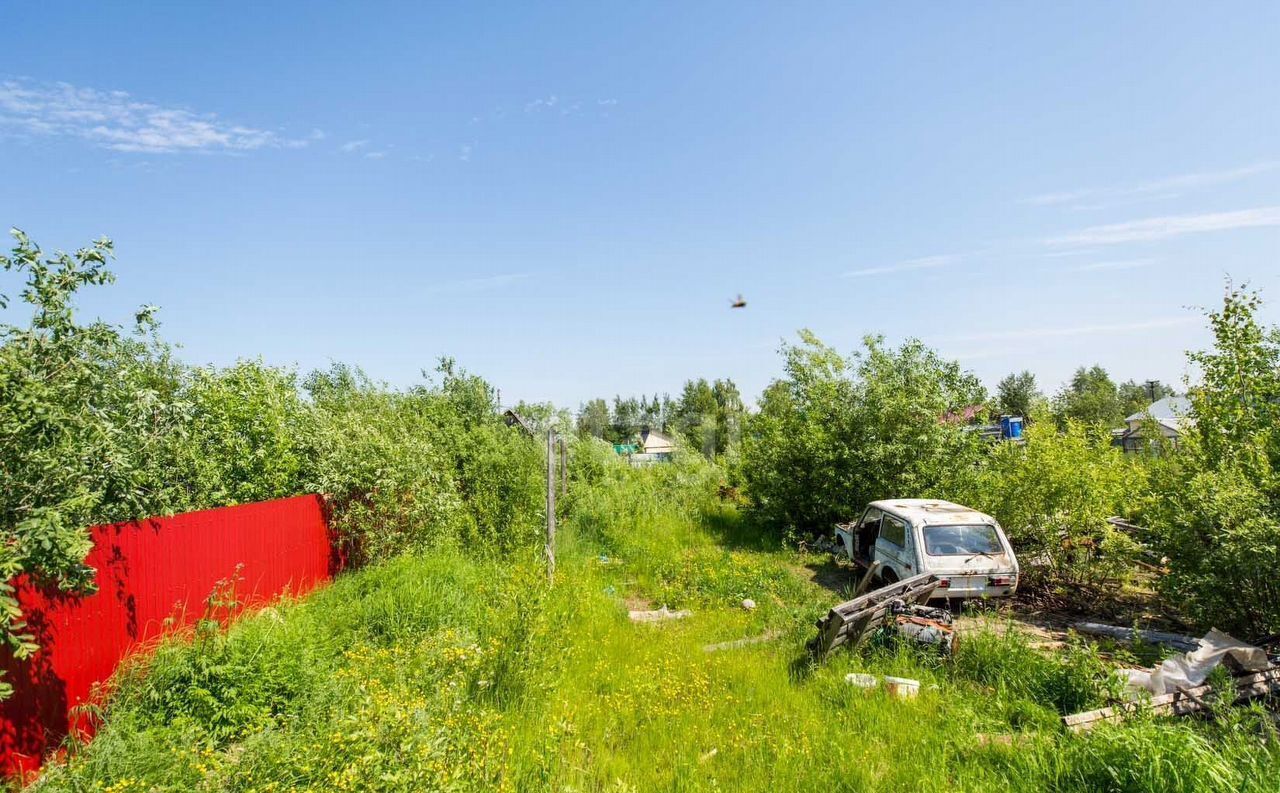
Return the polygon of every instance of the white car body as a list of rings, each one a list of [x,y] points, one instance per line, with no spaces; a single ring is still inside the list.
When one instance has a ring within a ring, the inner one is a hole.
[[[988,515],[952,502],[930,499],[888,499],[872,502],[856,522],[836,525],[836,540],[851,559],[881,563],[879,574],[883,581],[903,580],[924,573],[936,574],[942,581],[930,599],[1004,597],[1012,594],[1017,588],[1019,569],[1017,560],[1005,534],[996,520]]]

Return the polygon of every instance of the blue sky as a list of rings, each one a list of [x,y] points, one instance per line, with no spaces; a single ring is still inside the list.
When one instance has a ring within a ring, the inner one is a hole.
[[[675,391],[690,376],[732,376],[750,398],[780,371],[777,344],[804,326],[846,352],[867,332],[923,339],[993,383],[1009,370],[1031,368],[1051,391],[1079,364],[1103,363],[1118,379],[1181,378],[1185,350],[1207,342],[1196,307],[1216,302],[1227,275],[1263,289],[1269,322],[1280,318],[1280,6],[1274,3],[868,4],[643,3],[430,5],[420,3],[114,4],[44,2],[7,5],[0,86],[0,224],[23,227],[47,248],[74,248],[103,233],[117,241],[119,283],[84,300],[85,311],[124,322],[137,304],[159,304],[163,331],[191,362],[224,364],[245,356],[309,368],[344,359],[395,385],[411,384],[444,353],[501,386],[504,400],[547,399],[573,406],[590,396]],[[745,311],[728,308],[738,292],[750,302]]]

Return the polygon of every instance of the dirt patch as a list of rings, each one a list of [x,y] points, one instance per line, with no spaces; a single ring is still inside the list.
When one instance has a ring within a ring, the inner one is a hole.
[[[964,613],[956,616],[954,624],[955,629],[960,635],[986,630],[1001,632],[1012,630],[1024,635],[1031,646],[1045,650],[1057,650],[1065,646],[1072,618],[1059,614],[1020,610],[1016,602],[1007,602],[979,612]]]
[[[961,633],[978,631],[987,628],[999,631],[1014,630],[1026,636],[1032,646],[1049,651],[1065,647],[1071,627],[1082,620],[1126,626],[1138,626],[1178,632],[1182,624],[1162,611],[1158,602],[1149,592],[1131,591],[1117,592],[1112,598],[1086,605],[1067,598],[1034,591],[1020,591],[1013,599],[986,604],[957,616],[955,623],[956,630]],[[1085,636],[1105,647],[1115,643]]]
[[[650,600],[634,595],[629,595],[624,599],[624,603],[628,611],[648,611],[654,608],[653,604]]]
[[[802,563],[788,565],[789,570],[800,579],[838,595],[842,599],[848,599],[857,583],[858,571],[851,565],[836,562],[829,554],[807,556]]]

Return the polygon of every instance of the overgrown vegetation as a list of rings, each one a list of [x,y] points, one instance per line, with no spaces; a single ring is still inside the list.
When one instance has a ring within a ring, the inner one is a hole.
[[[955,500],[993,515],[1005,527],[1023,562],[1024,582],[1069,588],[1076,597],[1101,595],[1103,589],[1122,583],[1132,569],[1137,547],[1133,539],[1112,527],[1106,519],[1132,509],[1131,498],[1145,491],[1146,467],[1111,444],[1106,428],[1069,420],[1062,431],[1045,414],[1025,431],[1024,444],[1002,443],[991,449],[971,476],[961,481],[951,493]]]
[[[1061,731],[1059,714],[1099,704],[1109,692],[1108,667],[1085,645],[1054,658],[1037,652],[998,622],[964,639],[951,662],[904,647],[876,646],[811,666],[803,649],[812,619],[837,596],[797,573],[797,565],[819,561],[785,551],[716,494],[721,472],[692,454],[668,466],[629,470],[602,444],[578,448],[556,584],[548,587],[537,553],[521,550],[500,561],[448,550],[406,555],[347,576],[303,602],[271,608],[193,643],[174,642],[121,677],[98,738],[47,773],[37,789],[50,791],[239,790],[796,790],[807,789],[1139,791],[1271,790],[1280,768],[1280,753],[1257,742],[1258,712],[1227,713],[1216,724],[1142,719],[1079,736]],[[907,701],[845,684],[850,671],[907,676],[923,681],[920,697]],[[659,625],[632,624],[625,610],[643,603],[692,609],[691,618]],[[746,636],[774,636],[758,644],[710,653],[703,646]],[[737,605],[745,595],[758,601],[754,612]]]
[[[783,345],[784,376],[767,387],[743,444],[742,475],[763,519],[785,532],[808,534],[829,531],[833,521],[852,519],[867,502],[901,493],[923,496],[941,496],[953,482],[969,474],[982,455],[978,439],[947,418],[984,401],[986,393],[977,379],[915,340],[894,350],[878,337],[866,337],[863,348],[848,359],[802,330],[799,343]]]
[[[1261,301],[1255,293],[1232,289],[1220,309],[1208,314],[1215,341],[1213,349],[1190,356],[1202,373],[1201,383],[1190,392],[1194,428],[1184,436],[1176,451],[1162,456],[1143,517],[1155,528],[1160,551],[1169,557],[1170,574],[1161,579],[1161,591],[1199,623],[1216,625],[1252,638],[1280,632],[1280,584],[1275,577],[1280,565],[1280,328],[1262,326],[1255,316]]]
[[[19,297],[32,310],[27,325],[0,324],[0,604],[0,635],[21,658],[36,649],[11,590],[14,577],[22,573],[67,591],[88,591],[94,572],[83,563],[90,546],[87,527],[95,524],[316,492],[332,497],[334,525],[365,558],[380,559],[408,549],[450,545],[499,550],[527,543],[541,521],[540,455],[536,443],[500,423],[491,386],[445,359],[437,370],[438,380],[403,392],[391,390],[342,365],[308,375],[300,385],[296,372],[245,359],[229,367],[193,367],[180,363],[157,335],[153,308],[139,310],[132,331],[103,322],[79,323],[72,308],[81,289],[110,283],[111,242],[102,240],[73,254],[45,255],[29,238],[15,230],[16,246],[0,263],[25,282]]]
[[[1209,317],[1216,345],[1192,357],[1204,376],[1191,391],[1193,428],[1176,445],[1155,441],[1145,455],[1123,455],[1106,430],[1140,395],[1086,369],[1048,409],[1028,375],[1002,383],[997,406],[1032,411],[1024,443],[989,444],[967,426],[990,408],[975,377],[914,340],[895,348],[874,336],[846,358],[808,334],[783,349],[784,371],[749,418],[731,381],[691,381],[680,400],[617,401],[619,419],[594,402],[580,419],[556,583],[547,586],[537,548],[543,518],[541,445],[500,421],[494,388],[445,358],[424,385],[397,392],[342,364],[304,376],[252,360],[221,368],[183,365],[158,337],[151,307],[139,311],[132,329],[77,321],[72,308],[79,289],[109,283],[110,242],[47,257],[20,232],[12,255],[0,262],[23,279],[28,324],[0,326],[0,566],[6,588],[20,573],[73,592],[89,588],[86,525],[313,491],[330,496],[333,525],[368,566],[304,602],[271,607],[223,632],[210,623],[121,672],[97,737],[39,783],[48,790],[813,789],[1271,790],[1280,774],[1280,752],[1255,738],[1265,713],[1244,708],[1216,714],[1213,724],[1142,719],[1079,736],[1062,733],[1057,716],[1101,704],[1116,692],[1107,663],[1084,643],[1047,656],[998,623],[963,639],[952,661],[880,644],[814,667],[801,650],[814,618],[843,594],[815,585],[823,561],[786,548],[787,538],[825,531],[873,499],[899,494],[953,498],[995,514],[1009,531],[1032,583],[1095,598],[1125,583],[1142,542],[1170,568],[1156,584],[1187,620],[1252,638],[1280,629],[1280,594],[1272,573],[1280,562],[1280,331],[1257,322],[1257,295],[1235,289]],[[606,420],[630,430],[655,416],[689,443],[671,464],[633,471],[592,430]],[[925,683],[916,701],[859,692],[842,681],[848,671],[906,675]],[[0,632],[18,656],[34,650],[10,588],[0,592]],[[691,608],[693,618],[656,627],[629,623],[626,606]],[[538,426],[567,421],[552,405],[520,405]],[[1118,533],[1105,520],[1116,513],[1142,522],[1142,537]],[[712,654],[704,644],[761,636],[760,643]],[[747,422],[740,451],[731,438]]]
[[[1114,384],[1101,367],[1081,368],[1048,409],[1028,372],[1002,381],[996,408],[1031,410],[1029,429],[1021,443],[981,443],[961,412],[968,406],[978,422],[985,395],[974,379],[914,340],[894,351],[873,337],[848,360],[806,332],[798,345],[783,346],[784,375],[766,389],[758,415],[752,416],[743,448],[742,471],[760,517],[781,536],[825,534],[833,521],[853,519],[869,500],[900,495],[949,498],[985,510],[1000,519],[1023,562],[1024,582],[1049,586],[1087,604],[1131,580],[1139,552],[1166,561],[1169,572],[1156,580],[1169,610],[1200,629],[1216,626],[1253,640],[1280,631],[1280,587],[1274,575],[1280,551],[1280,329],[1261,326],[1256,317],[1260,302],[1255,292],[1231,288],[1208,318],[1214,337],[1214,348],[1189,356],[1203,376],[1189,390],[1191,404],[1186,433],[1169,443],[1152,421],[1146,430],[1146,454],[1125,454],[1111,443],[1110,430],[1138,405],[1173,392],[1160,382]],[[1145,530],[1137,537],[1118,531],[1106,521],[1113,515],[1137,520]]]

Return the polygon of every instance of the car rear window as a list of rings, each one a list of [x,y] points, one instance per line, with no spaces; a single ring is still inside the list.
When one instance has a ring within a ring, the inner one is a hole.
[[[975,525],[929,526],[924,528],[923,535],[927,554],[934,556],[967,555],[986,553],[994,555],[1004,553],[993,526],[984,524]]]

